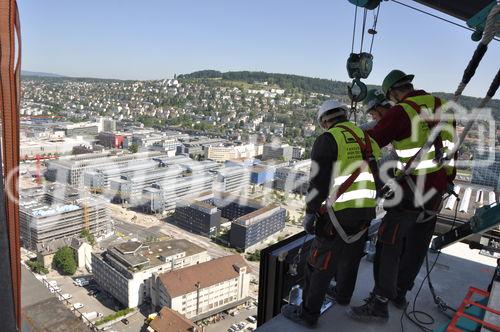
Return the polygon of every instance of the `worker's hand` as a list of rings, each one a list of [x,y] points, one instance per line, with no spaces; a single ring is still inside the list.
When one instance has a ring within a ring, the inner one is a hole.
[[[314,235],[315,233],[315,227],[316,215],[314,214],[309,214],[309,213],[305,215],[303,222],[303,226],[305,230],[308,234]]]

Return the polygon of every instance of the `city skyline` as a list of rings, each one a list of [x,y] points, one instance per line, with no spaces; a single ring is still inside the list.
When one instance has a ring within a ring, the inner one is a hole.
[[[347,2],[319,2],[312,6],[297,1],[265,3],[259,1],[248,4],[220,1],[200,4],[189,1],[178,3],[149,2],[149,6],[138,6],[130,2],[98,2],[73,3],[62,6],[56,0],[42,3],[20,2],[20,9],[23,32],[23,69],[53,73],[67,76],[142,80],[167,78],[173,75],[207,69],[226,71],[250,70],[293,74],[344,81],[348,80],[345,62],[350,51],[354,7]],[[374,45],[374,69],[366,83],[379,85],[386,73],[394,66],[415,74],[415,86],[431,91],[453,92],[477,43],[470,41],[470,32],[389,2],[384,2],[381,9],[378,30]],[[494,60],[499,46],[494,42],[465,94],[482,97],[489,86],[492,74],[497,70]],[[432,57],[421,55],[432,51]],[[369,13],[368,26],[372,19]]]

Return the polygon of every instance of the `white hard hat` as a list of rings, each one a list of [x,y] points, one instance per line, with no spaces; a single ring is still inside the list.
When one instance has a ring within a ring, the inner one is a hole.
[[[348,109],[346,105],[336,100],[327,100],[322,103],[322,104],[319,109],[317,115],[317,120],[320,126],[321,126],[321,117],[327,113],[328,112],[332,110],[338,109],[339,110],[328,115],[332,118],[343,115],[346,115]]]

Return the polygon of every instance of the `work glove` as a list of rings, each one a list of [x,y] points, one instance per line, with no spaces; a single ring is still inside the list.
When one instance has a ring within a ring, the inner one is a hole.
[[[315,226],[316,216],[315,214],[307,213],[304,218],[303,221],[303,226],[305,231],[309,234],[314,235],[315,233]]]

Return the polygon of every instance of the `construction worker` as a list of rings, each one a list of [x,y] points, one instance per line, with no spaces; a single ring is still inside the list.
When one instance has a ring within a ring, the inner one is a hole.
[[[443,194],[454,177],[454,168],[444,167],[436,161],[438,147],[445,150],[452,147],[453,137],[452,129],[442,130],[431,149],[414,163],[418,164],[410,167],[416,155],[426,143],[434,123],[422,114],[435,115],[444,101],[421,90],[415,90],[412,83],[414,75],[408,75],[399,70],[393,70],[384,79],[382,89],[385,96],[396,104],[381,117],[374,127],[366,132],[382,147],[392,143],[398,156],[399,182],[402,194],[401,200],[392,206],[384,207],[387,212],[383,219],[379,230],[374,265],[374,275],[375,283],[374,290],[361,306],[348,308],[348,314],[355,319],[365,321],[377,321],[384,322],[388,320],[388,303],[390,299],[396,307],[402,309],[407,305],[406,294],[412,287],[425,257],[433,234]],[[409,176],[402,176],[403,171],[411,172]]]
[[[369,89],[366,97],[363,101],[365,113],[371,116],[372,120],[359,126],[363,130],[365,131],[369,129],[372,129],[381,118],[386,111],[392,107],[392,103],[386,99],[383,93],[380,89]]]
[[[371,116],[374,122],[378,122],[388,110],[392,107],[392,103],[386,98],[382,90],[378,89],[370,89],[367,93],[367,97],[363,100],[365,112]]]
[[[291,320],[308,327],[314,327],[317,323],[327,290],[333,277],[337,284],[330,290],[330,294],[339,305],[349,305],[354,289],[360,261],[363,255],[366,238],[366,230],[375,215],[376,197],[375,182],[371,169],[364,160],[379,158],[380,152],[379,146],[354,124],[347,120],[347,106],[335,100],[327,100],[320,106],[317,116],[318,123],[326,131],[316,139],[311,154],[312,163],[310,183],[306,203],[306,213],[303,223],[306,232],[315,235],[306,264],[305,279],[301,306],[289,304],[282,308],[283,315]],[[351,177],[357,169],[359,174]]]

